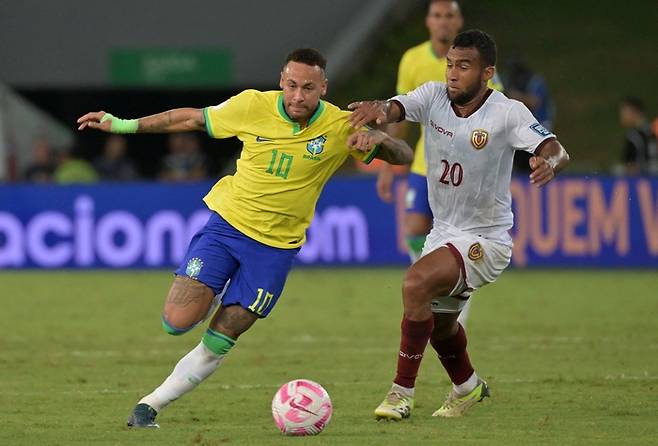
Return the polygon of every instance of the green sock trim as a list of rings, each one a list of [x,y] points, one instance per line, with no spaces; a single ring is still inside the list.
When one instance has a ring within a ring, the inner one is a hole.
[[[228,353],[237,341],[223,334],[213,330],[209,328],[205,333],[202,338],[202,342],[209,350],[218,355],[224,355]]]
[[[406,239],[407,246],[410,251],[417,256],[420,256],[427,236],[407,236]]]
[[[183,334],[190,330],[193,327],[189,327],[185,329],[179,329],[170,325],[163,315],[161,318],[162,324],[163,329],[169,334],[171,335],[178,336]]]

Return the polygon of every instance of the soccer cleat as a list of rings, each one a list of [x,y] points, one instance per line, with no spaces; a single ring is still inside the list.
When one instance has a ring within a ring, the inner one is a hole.
[[[476,403],[481,401],[486,397],[490,396],[488,385],[485,381],[478,379],[478,384],[471,392],[465,395],[459,395],[452,389],[446,400],[441,407],[432,414],[433,417],[457,417],[461,416],[471,407]]]
[[[398,421],[409,417],[414,405],[414,400],[412,396],[405,395],[398,391],[392,389],[380,405],[376,408],[374,412],[376,419],[381,420],[381,419]]]
[[[155,421],[155,417],[157,416],[157,412],[150,406],[144,403],[140,403],[135,406],[132,413],[128,419],[127,424],[128,427],[141,428],[159,428],[159,425]]]

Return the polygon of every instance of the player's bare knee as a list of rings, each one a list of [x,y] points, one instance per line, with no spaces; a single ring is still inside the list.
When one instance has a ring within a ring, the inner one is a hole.
[[[412,270],[407,272],[407,273],[403,281],[402,287],[403,301],[411,303],[411,302],[422,303],[429,302],[431,299],[431,292],[421,274],[416,273]]]
[[[408,274],[403,281],[403,298],[404,314],[405,318],[412,320],[425,320],[431,316],[431,295],[427,286],[423,280],[417,276]]]
[[[223,305],[214,317],[209,326],[214,330],[227,336],[235,340],[237,340],[240,335],[249,329],[258,318],[257,315],[245,309],[238,305],[232,305],[225,307]]]
[[[164,330],[171,335],[181,335],[192,329],[206,315],[214,297],[214,293],[210,288],[203,284],[194,280],[185,277],[177,276],[174,281],[169,291],[165,304],[162,317],[162,325]]]
[[[182,325],[173,320],[164,313],[161,318],[162,327],[165,332],[171,335],[175,336],[179,336],[186,333],[194,328],[195,324]]]

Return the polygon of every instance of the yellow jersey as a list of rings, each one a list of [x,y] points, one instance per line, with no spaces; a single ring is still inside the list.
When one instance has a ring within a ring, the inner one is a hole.
[[[279,248],[296,248],[304,244],[306,228],[310,225],[321,190],[330,177],[350,155],[368,163],[374,158],[377,148],[367,153],[350,149],[346,143],[348,136],[355,131],[348,122],[350,113],[322,100],[304,129],[290,119],[285,111],[282,91],[268,91],[246,90],[218,105],[204,108],[207,133],[214,138],[239,137],[243,145],[235,174],[221,178],[203,199],[210,209],[217,212],[229,223],[244,234],[266,245]]]
[[[399,63],[397,86],[396,85],[397,94],[405,94],[430,81],[438,81],[445,82],[445,77],[447,66],[447,62],[445,57],[437,57],[434,52],[430,40],[406,50]],[[425,176],[427,172],[424,151],[424,128],[421,127],[420,137],[416,145],[413,163],[411,166],[411,172]],[[503,86],[496,73],[489,83],[490,87],[499,91],[503,91]]]

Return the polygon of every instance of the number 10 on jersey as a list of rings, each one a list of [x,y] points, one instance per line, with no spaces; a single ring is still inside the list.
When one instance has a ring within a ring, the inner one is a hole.
[[[457,162],[451,165],[448,160],[441,160],[443,171],[439,181],[440,183],[457,187],[462,183],[463,177],[463,170],[462,165]]]
[[[272,152],[272,156],[268,167],[266,172],[282,178],[287,180],[293,159],[293,155],[289,155],[284,153],[281,153],[279,158],[279,151],[275,148]],[[278,157],[278,163],[276,162]]]

